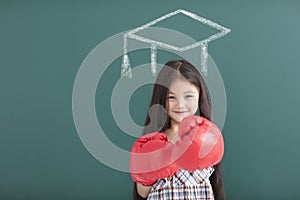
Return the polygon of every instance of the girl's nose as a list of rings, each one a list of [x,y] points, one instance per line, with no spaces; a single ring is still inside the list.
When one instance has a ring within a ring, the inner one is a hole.
[[[184,101],[183,99],[179,99],[178,101],[178,105],[180,108],[184,107],[185,102]]]

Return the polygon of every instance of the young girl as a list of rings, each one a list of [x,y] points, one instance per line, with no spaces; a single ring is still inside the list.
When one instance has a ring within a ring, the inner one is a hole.
[[[167,62],[158,75],[154,88],[151,102],[148,110],[151,116],[151,120],[148,114],[145,124],[144,134],[157,131],[165,134],[170,142],[173,143],[181,139],[178,135],[178,127],[183,118],[193,115],[197,115],[202,116],[211,121],[211,106],[210,99],[206,85],[199,71],[190,63],[184,60],[175,60]],[[222,182],[222,177],[220,164],[201,170],[196,170],[192,172],[181,169],[171,177],[157,180],[152,186],[145,186],[139,183],[134,183],[133,200],[145,199],[151,200],[158,199],[204,199],[213,200],[211,199],[221,200],[225,200],[225,194]],[[155,111],[152,107],[157,103],[167,110],[165,115],[159,108]]]

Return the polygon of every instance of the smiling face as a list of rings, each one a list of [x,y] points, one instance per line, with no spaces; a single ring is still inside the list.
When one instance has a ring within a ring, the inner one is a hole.
[[[175,79],[171,84],[168,91],[166,99],[166,106],[168,114],[169,118],[170,116],[171,126],[179,124],[182,120],[184,118],[195,114],[198,108],[199,94],[199,90],[196,86],[185,80],[179,79]]]

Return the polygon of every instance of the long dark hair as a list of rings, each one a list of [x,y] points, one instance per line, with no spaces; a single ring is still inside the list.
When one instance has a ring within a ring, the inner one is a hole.
[[[158,106],[153,105],[159,105],[166,109],[166,101],[168,89],[172,82],[173,81],[179,78],[183,78],[188,81],[199,89],[199,94],[198,111],[196,114],[204,117],[211,120],[212,116],[211,109],[211,103],[209,93],[206,85],[204,80],[199,72],[192,64],[185,60],[174,60],[166,63],[164,67],[160,71],[157,77],[156,82],[154,86],[152,97],[148,111],[150,112],[147,116],[144,128],[143,133],[144,134],[152,132],[163,132],[170,127],[170,121],[168,116],[165,110]],[[210,178],[210,181],[213,189],[215,200],[225,200],[225,194],[222,179],[221,167],[220,163],[214,166],[215,171],[213,173]],[[138,200],[145,199],[137,194],[136,183],[134,184],[133,199]]]

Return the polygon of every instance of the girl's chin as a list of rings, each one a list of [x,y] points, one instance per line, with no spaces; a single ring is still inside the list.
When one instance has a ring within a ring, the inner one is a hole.
[[[180,124],[184,117],[175,117],[177,118],[173,118],[173,122],[176,124]]]
[[[181,114],[175,114],[172,116],[171,117],[172,120],[174,124],[180,124],[182,120],[186,117],[191,116],[189,114],[185,113]]]

